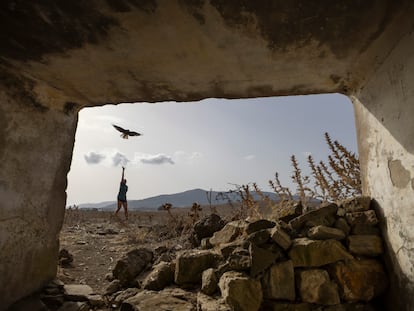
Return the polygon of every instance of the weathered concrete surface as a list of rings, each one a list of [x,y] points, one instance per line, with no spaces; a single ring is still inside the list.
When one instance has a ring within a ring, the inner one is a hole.
[[[37,288],[54,274],[58,247],[57,237],[62,221],[65,203],[66,174],[69,168],[76,125],[76,114],[81,107],[111,103],[147,101],[189,101],[212,97],[234,98],[336,92],[354,96],[366,192],[376,198],[384,210],[390,246],[396,253],[394,262],[402,266],[398,274],[402,288],[406,283],[407,300],[414,292],[412,246],[413,236],[410,204],[413,200],[413,128],[411,120],[413,115],[413,62],[412,29],[413,3],[409,0],[326,1],[306,0],[285,1],[151,0],[98,0],[69,2],[48,0],[29,2],[7,0],[0,2],[0,125],[0,300],[3,304],[0,309]]]
[[[40,287],[46,282],[54,277],[56,273],[59,247],[58,237],[63,218],[66,195],[66,177],[70,164],[77,118],[76,114],[65,114],[61,112],[36,106],[30,99],[18,95],[10,96],[0,89],[0,199],[0,309],[5,308],[10,303]]]
[[[393,308],[400,310],[412,310],[414,306],[414,213],[413,205],[414,199],[413,181],[414,177],[414,71],[414,33],[412,32],[404,36],[375,74],[367,82],[365,86],[353,99],[356,115],[356,123],[358,132],[359,150],[362,169],[364,192],[377,200],[380,213],[383,217],[383,227],[388,244],[389,260],[388,267],[394,270],[394,277],[391,281],[391,295],[400,298],[393,300]]]

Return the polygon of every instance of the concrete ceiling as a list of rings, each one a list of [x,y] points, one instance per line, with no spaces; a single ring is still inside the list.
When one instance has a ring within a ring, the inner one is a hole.
[[[396,43],[405,27],[398,25],[401,16],[412,12],[411,1],[381,0],[296,0],[292,1],[276,0],[251,1],[245,0],[120,0],[66,1],[45,0],[32,2],[20,1],[2,1],[0,5],[0,76],[5,90],[15,96],[25,96],[39,109],[57,108],[68,112],[86,106],[122,102],[148,101],[152,102],[169,100],[188,101],[211,97],[237,98],[330,92],[350,93],[362,85],[364,80],[383,60]]]

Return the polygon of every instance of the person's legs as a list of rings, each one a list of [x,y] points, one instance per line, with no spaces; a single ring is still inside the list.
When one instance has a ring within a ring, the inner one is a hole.
[[[128,220],[128,206],[127,201],[123,202],[122,203],[124,209],[126,220]]]
[[[117,202],[117,209],[115,213],[114,212],[115,217],[121,208],[122,204],[122,203],[119,199]]]

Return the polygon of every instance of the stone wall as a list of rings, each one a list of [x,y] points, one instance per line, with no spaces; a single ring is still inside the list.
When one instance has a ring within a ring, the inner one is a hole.
[[[256,311],[260,310],[329,311],[382,310],[383,296],[389,286],[389,280],[383,262],[384,246],[375,211],[369,197],[362,197],[335,204],[326,204],[300,215],[295,214],[295,210],[274,222],[264,219],[244,221],[240,220],[230,222],[211,236],[200,239],[208,229],[219,223],[219,217],[213,214],[200,221],[195,227],[195,241],[201,240],[201,248],[179,251],[176,258],[170,262],[164,261],[166,257],[148,249],[133,249],[117,262],[113,272],[114,279],[107,288],[106,299],[110,305],[120,306],[122,310],[153,310],[162,305],[164,299],[176,299],[183,306],[181,310],[195,310],[206,311],[215,310]],[[152,268],[145,268],[155,262]]]

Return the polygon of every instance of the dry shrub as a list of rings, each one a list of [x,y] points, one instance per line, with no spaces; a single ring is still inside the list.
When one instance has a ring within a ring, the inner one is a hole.
[[[269,181],[270,188],[277,194],[279,198],[277,202],[273,201],[261,191],[256,183],[249,185],[235,185],[236,190],[231,190],[227,193],[235,193],[238,195],[240,202],[239,208],[233,211],[233,219],[244,219],[247,217],[259,218],[264,215],[260,212],[263,206],[266,206],[272,210],[272,218],[279,218],[297,208],[299,202],[305,212],[311,205],[315,205],[315,202],[332,202],[361,195],[360,165],[358,157],[337,141],[332,141],[328,133],[325,133],[325,139],[330,151],[327,164],[321,160],[317,165],[312,156],[308,156],[308,163],[311,172],[311,176],[303,175],[300,165],[295,155],[291,155],[291,162],[293,169],[293,173],[291,178],[296,187],[296,192],[294,196],[288,187],[284,187],[280,181],[278,172],[275,175],[275,179]],[[229,198],[230,207],[232,205]]]

